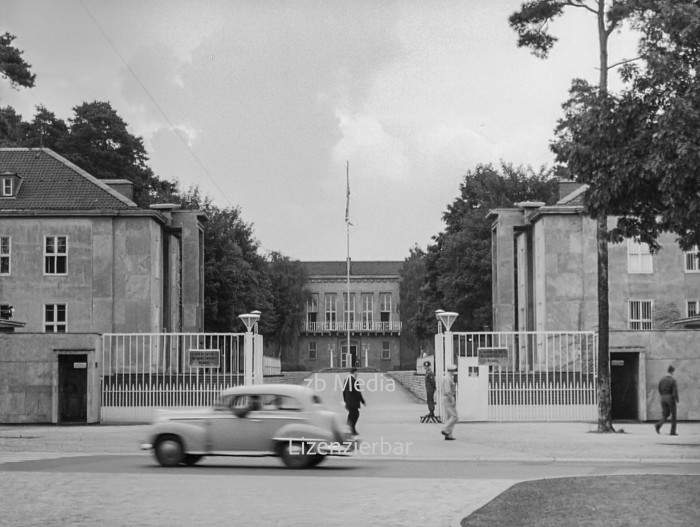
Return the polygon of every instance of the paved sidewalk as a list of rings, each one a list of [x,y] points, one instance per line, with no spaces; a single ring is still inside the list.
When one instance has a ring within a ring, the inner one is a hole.
[[[420,422],[420,416],[426,414],[426,408],[398,384],[392,385],[389,378],[379,374],[361,374],[360,378],[365,382],[365,396],[368,406],[362,408],[358,428],[365,445],[358,455],[370,458],[537,461],[600,460],[639,462],[700,463],[700,422],[679,422],[677,436],[668,436],[669,425],[657,435],[651,423],[618,423],[615,427],[625,433],[609,434],[596,434],[596,423],[532,423],[528,422],[492,423],[459,423],[455,428],[456,441],[445,441],[440,433],[440,424]],[[139,441],[147,436],[148,425],[104,425],[66,426],[0,425],[0,462],[15,460],[95,453],[104,454],[126,454],[139,452]],[[326,405],[345,418],[340,388],[345,374],[317,374],[310,384],[321,393]]]

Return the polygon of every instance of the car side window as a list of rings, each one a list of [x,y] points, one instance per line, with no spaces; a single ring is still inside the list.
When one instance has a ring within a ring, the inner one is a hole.
[[[302,409],[300,403],[295,399],[291,397],[287,396],[279,396],[279,410],[292,411],[299,411]]]
[[[238,410],[257,411],[261,409],[261,397],[258,395],[240,395],[233,400],[231,406],[232,410]]]

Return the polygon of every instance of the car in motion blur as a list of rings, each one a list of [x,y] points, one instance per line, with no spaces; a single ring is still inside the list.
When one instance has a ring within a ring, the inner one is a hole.
[[[260,384],[230,388],[222,391],[219,401],[213,407],[205,409],[171,410],[157,409],[148,441],[142,443],[141,449],[153,451],[158,462],[164,466],[193,465],[205,456],[277,456],[289,468],[305,468],[318,465],[328,456],[349,456],[356,450],[356,439],[335,413],[325,408],[319,396],[311,389],[303,386],[278,384]]]

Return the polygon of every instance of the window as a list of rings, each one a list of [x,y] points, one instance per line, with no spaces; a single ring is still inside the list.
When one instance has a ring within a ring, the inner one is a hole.
[[[697,246],[690,251],[684,252],[685,258],[685,272],[700,272],[700,251]]]
[[[336,298],[336,294],[327,294],[324,296],[325,308],[325,317],[326,329],[334,329],[337,322]]]
[[[308,345],[308,358],[311,359],[317,359],[317,343],[315,342],[309,342]]]
[[[45,263],[44,274],[49,275],[63,275],[67,274],[67,237],[63,236],[47,236],[45,239]]]
[[[387,360],[391,358],[390,342],[382,342],[382,358],[383,360]]]
[[[355,299],[355,294],[350,292],[349,299],[349,306],[348,303],[348,294],[344,292],[343,296],[344,312],[344,321],[348,324],[347,328],[353,328],[355,321],[355,306],[356,308]]]
[[[653,302],[650,300],[629,300],[629,328],[635,330],[648,330],[653,329]]]
[[[699,316],[700,314],[700,300],[688,300],[687,303],[687,317],[692,317]]]
[[[14,189],[14,184],[13,177],[3,177],[2,180],[2,196],[5,197],[12,196]]]
[[[9,236],[0,236],[0,275],[9,275],[11,272],[11,241]]]
[[[380,320],[385,328],[390,321],[391,307],[391,293],[380,293],[379,297],[380,309]]]
[[[311,325],[317,322],[318,303],[318,299],[319,295],[317,294],[312,294],[310,298],[307,301],[307,322]]]
[[[648,244],[638,242],[633,239],[628,239],[628,273],[633,274],[646,274],[653,273],[653,261],[649,246]]]
[[[362,329],[372,329],[373,313],[373,294],[369,293],[364,293],[361,295],[362,309],[361,319],[362,325]]]
[[[66,322],[66,304],[45,304],[44,325],[44,329],[46,333],[65,333],[67,325]]]

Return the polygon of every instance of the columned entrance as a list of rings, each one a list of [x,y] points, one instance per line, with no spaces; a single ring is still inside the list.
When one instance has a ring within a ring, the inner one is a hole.
[[[358,348],[357,344],[351,341],[350,345],[349,354],[348,351],[347,341],[341,344],[341,368],[361,367],[358,352]]]

